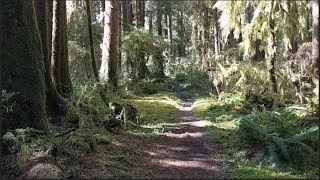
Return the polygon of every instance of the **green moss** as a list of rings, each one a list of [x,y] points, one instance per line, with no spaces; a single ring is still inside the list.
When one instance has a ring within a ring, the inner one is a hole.
[[[17,139],[13,133],[9,132],[7,132],[3,137],[4,149],[9,152],[13,154],[14,153],[18,152],[21,148],[21,141],[20,143],[18,139]]]
[[[302,179],[306,177],[301,177],[293,175],[292,175],[289,173],[278,172],[276,171],[264,168],[260,168],[252,166],[247,166],[247,165],[245,166],[241,166],[237,168],[235,172],[235,176],[236,178],[245,179],[276,179],[280,178],[287,179]]]
[[[12,97],[11,102],[15,103],[13,110],[10,114],[5,114],[6,121],[3,122],[4,130],[12,129],[20,127],[31,127],[48,130],[47,124],[45,123],[46,119],[45,106],[45,93],[44,70],[44,65],[42,57],[40,37],[36,20],[34,5],[33,1],[14,0],[12,1],[7,1],[3,3],[3,18],[5,26],[2,31],[2,35],[4,38],[2,46],[3,47],[3,56],[2,61],[4,69],[2,73],[3,83],[3,88],[9,92],[20,92],[16,96]]]
[[[108,136],[99,134],[95,134],[95,138],[97,143],[100,144],[109,144],[110,142],[110,138]]]
[[[70,156],[77,156],[90,153],[91,152],[95,151],[97,146],[97,142],[96,137],[92,130],[88,129],[83,129],[74,135],[69,138],[68,140],[63,143],[60,149],[59,148],[60,153],[72,155]]]
[[[164,99],[157,97],[148,97],[148,99],[139,99],[131,101],[132,105],[136,108],[138,109],[138,114],[140,118],[139,124],[149,124],[168,123],[177,122],[179,119],[178,112],[180,111],[176,108],[180,105],[174,100],[170,99]]]

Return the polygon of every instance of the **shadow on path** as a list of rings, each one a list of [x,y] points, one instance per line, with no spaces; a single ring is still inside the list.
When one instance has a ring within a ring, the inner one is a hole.
[[[191,110],[192,103],[191,99],[183,99],[180,110],[181,123],[168,123],[165,128],[171,133],[162,133],[160,137],[153,140],[145,145],[145,150],[150,156],[150,164],[148,164],[146,168],[150,170],[155,177],[160,178],[182,179],[191,178],[189,179],[210,178],[217,178],[222,168],[222,162],[214,158],[218,151],[219,147],[209,140],[203,128],[205,126],[202,121],[192,115]]]

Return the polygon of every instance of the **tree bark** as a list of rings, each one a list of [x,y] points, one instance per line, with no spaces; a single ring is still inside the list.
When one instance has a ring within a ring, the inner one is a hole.
[[[85,0],[86,8],[87,17],[88,25],[89,41],[90,50],[91,64],[92,69],[94,76],[96,82],[99,82],[99,77],[98,70],[96,64],[94,53],[94,48],[93,37],[91,17],[91,11],[90,7],[89,0]]]
[[[153,15],[151,10],[149,7],[149,20],[148,18],[149,22],[149,33],[153,33]]]
[[[178,45],[178,54],[180,57],[184,57],[186,54],[184,42],[185,37],[184,39],[185,34],[184,29],[185,31],[184,27],[184,23],[183,12],[184,11],[180,10],[178,12],[178,23],[177,21],[178,27],[178,36],[180,41]]]
[[[145,15],[145,0],[136,0],[136,5],[137,3],[136,9],[137,14],[136,12],[136,14],[137,18],[136,16],[137,22],[137,26],[138,28],[143,27],[144,27],[145,19],[144,21]]]
[[[314,68],[318,69],[319,63],[319,0],[313,0],[312,5],[312,15],[313,19],[312,36],[312,63]]]
[[[122,7],[123,25],[123,32],[124,34],[129,32],[130,30],[130,26],[131,26],[133,22],[132,21],[132,7],[130,3],[131,1],[126,0],[122,0],[121,3],[122,3]],[[129,56],[128,55],[124,56],[126,57],[125,65],[125,69],[127,73],[127,75],[129,75],[131,74],[130,70],[131,60]]]
[[[160,78],[165,76],[164,73],[164,60],[162,56],[162,53],[159,51],[158,51],[155,56],[155,60],[157,65],[157,69],[156,76]],[[157,32],[159,36],[162,36],[162,13],[160,9],[158,7],[157,14],[157,18],[156,22],[157,24]]]
[[[52,7],[52,1],[36,1],[36,7],[37,19],[41,40],[43,56],[43,60],[45,69],[45,82],[46,88],[45,92],[46,96],[46,101],[47,113],[52,116],[56,116],[58,115],[62,116],[66,116],[67,110],[66,102],[63,99],[58,92],[52,81],[51,54],[51,39],[52,41],[51,35],[52,31],[51,26],[52,26],[51,15],[52,9],[49,8]]]
[[[272,88],[275,93],[278,91],[276,78],[275,71],[275,56],[276,50],[275,52],[276,47],[275,40],[276,42],[275,35],[275,21],[270,12],[269,19],[269,27],[271,32],[270,35],[268,42],[268,54],[267,58],[266,58],[268,62],[267,61],[269,72],[269,77],[272,84]],[[272,0],[271,5],[273,8],[274,0]],[[272,8],[271,12],[274,10]]]
[[[218,15],[218,13],[217,8],[214,8],[213,13],[213,17],[214,23],[213,27],[214,35],[214,49],[215,55],[218,55],[220,53],[219,42],[219,31],[218,18],[219,20]],[[214,4],[218,1],[216,0],[212,1],[214,2]]]
[[[109,79],[109,83],[113,85],[116,89],[118,85],[118,54],[119,34],[119,0],[112,0],[111,3],[112,3],[111,18],[110,27],[111,31],[110,36],[111,34],[110,43],[112,45],[110,48],[109,67],[109,75],[108,73]]]
[[[290,42],[290,46],[292,47],[289,47],[285,50],[291,53],[296,53],[298,50],[298,44],[293,33],[290,36],[289,34]],[[283,0],[283,7],[286,12],[285,15],[286,17],[284,18],[288,19],[289,14],[294,13],[295,10],[293,9],[292,8],[289,0]],[[294,23],[289,21],[289,22],[286,23],[291,23],[289,24],[294,25]]]
[[[3,9],[2,13],[3,17],[3,27],[1,36],[4,38],[2,44],[3,67],[5,67],[2,72],[2,79],[6,80],[2,82],[3,89],[9,92],[19,92],[9,100],[14,104],[12,112],[5,112],[5,116],[6,121],[3,121],[3,132],[9,129],[22,128],[31,127],[44,130],[48,132],[48,126],[45,109],[45,86],[44,65],[41,49],[41,42],[38,28],[36,20],[36,15],[33,1],[15,0],[3,1]]]
[[[112,0],[110,1],[106,0],[105,2],[106,6],[104,27],[104,34],[102,48],[102,61],[100,71],[100,78],[106,81],[110,84],[115,88],[117,88],[118,84],[118,45],[119,41],[118,37],[119,33],[119,1],[117,0]]]
[[[55,0],[53,4],[53,21],[52,44],[52,57],[53,75],[54,81],[57,89],[60,94],[64,97],[70,97],[72,90],[72,85],[69,71],[68,58],[68,43],[67,28],[66,5],[66,0]]]

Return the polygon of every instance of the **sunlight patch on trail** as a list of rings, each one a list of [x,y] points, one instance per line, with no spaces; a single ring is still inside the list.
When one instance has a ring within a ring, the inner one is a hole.
[[[166,137],[175,138],[190,138],[188,137],[196,138],[200,138],[204,136],[204,133],[203,132],[199,132],[193,133],[185,132],[187,133],[180,134],[168,133],[164,133]]]
[[[163,166],[170,167],[176,167],[193,168],[199,168],[209,170],[219,170],[219,168],[217,166],[213,165],[213,166],[205,162],[192,160],[183,160],[168,158],[165,159],[156,160],[152,160],[156,162],[157,163],[159,163],[163,165]]]
[[[155,102],[167,104],[173,106],[178,109],[180,108],[180,106],[175,100],[169,99],[168,100],[162,99],[135,99],[137,100],[133,100],[131,101],[144,102]]]

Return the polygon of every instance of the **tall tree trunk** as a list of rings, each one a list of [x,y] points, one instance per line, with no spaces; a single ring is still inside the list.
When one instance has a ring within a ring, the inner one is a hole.
[[[36,7],[37,19],[41,40],[42,48],[44,65],[45,69],[45,82],[46,88],[45,92],[46,96],[46,103],[47,111],[51,116],[55,116],[59,115],[62,116],[66,116],[67,110],[66,102],[65,102],[56,89],[54,85],[52,80],[51,57],[51,49],[52,51],[51,42],[52,38],[51,37],[52,30],[51,29],[52,23],[51,19],[52,9],[49,8],[52,7],[52,1],[36,1]]]
[[[270,35],[268,42],[268,47],[267,60],[267,64],[269,71],[269,77],[272,84],[272,88],[275,93],[278,91],[276,78],[275,71],[275,56],[276,50],[275,52],[276,46],[275,41],[276,43],[275,34],[275,21],[273,17],[272,18],[272,13],[269,14],[269,27],[271,32]],[[271,7],[273,7],[274,3],[274,0],[272,0],[271,3]],[[274,10],[272,8],[271,12]]]
[[[118,84],[118,75],[117,71],[118,64],[118,49],[119,21],[119,1],[117,0],[112,0],[110,1],[106,0],[105,3],[106,5],[106,9],[104,17],[105,18],[104,27],[104,34],[102,48],[102,61],[100,71],[100,75],[101,79],[105,80],[109,83],[116,88],[117,88]]]
[[[52,57],[53,75],[55,84],[58,91],[63,97],[69,97],[72,92],[72,85],[69,71],[68,58],[68,43],[67,28],[66,5],[66,0],[55,0],[53,4],[53,21],[52,44]]]
[[[6,121],[3,121],[3,132],[9,129],[32,127],[48,131],[48,126],[45,109],[45,82],[43,57],[41,50],[41,42],[38,28],[36,20],[36,15],[33,1],[15,0],[11,0],[2,2],[3,8],[2,15],[3,17],[2,38],[4,38],[2,42],[2,60],[3,66],[2,77],[5,81],[2,82],[3,89],[9,92],[18,92],[9,100],[12,102],[16,102],[11,113],[9,114],[4,114]]]
[[[96,82],[99,82],[99,76],[97,67],[94,54],[94,48],[93,37],[91,17],[91,12],[89,0],[85,0],[86,8],[87,17],[88,25],[89,41],[90,50],[91,64],[92,69],[94,76]]]
[[[215,55],[218,55],[220,53],[219,42],[219,31],[218,18],[219,20],[217,8],[214,8],[213,13],[213,17],[214,23],[213,27],[214,35],[214,49]],[[214,4],[218,1],[216,0],[212,1],[214,2]]]
[[[318,69],[319,63],[319,0],[313,0],[312,5],[312,11],[313,23],[312,40],[312,63],[314,67]]]
[[[157,65],[157,69],[156,76],[161,78],[165,76],[164,73],[164,60],[162,56],[162,52],[160,52],[159,49],[155,56],[155,60]],[[162,12],[159,8],[157,11],[157,18],[156,22],[157,26],[157,32],[159,36],[162,36]]]
[[[180,9],[178,12],[178,22],[177,20],[178,28],[178,36],[180,41],[178,45],[178,56],[182,57],[186,55],[184,41],[185,38],[183,37],[185,36],[184,25],[183,11]]]
[[[204,12],[203,27],[202,25],[203,30],[202,30],[203,35],[201,36],[203,36],[202,40],[203,48],[202,55],[202,59],[203,63],[202,61],[203,66],[207,66],[209,65],[207,61],[208,46],[207,46],[209,38],[209,25],[208,18],[209,20],[208,15],[208,8],[205,8]]]
[[[141,28],[139,27],[144,27],[145,19],[144,21],[145,13],[145,0],[136,0],[136,18],[135,16],[136,22],[136,27]]]
[[[164,19],[163,17],[164,23],[161,23],[165,25],[164,27],[163,25],[163,30],[162,30],[164,33],[164,38],[168,38],[168,15],[167,14],[163,14]]]
[[[172,14],[168,15],[168,40],[169,44],[168,53],[168,62],[169,60],[168,67],[169,73],[170,75],[174,73],[172,67],[171,68],[173,61],[172,63],[173,59],[173,55],[171,46],[172,46],[173,33],[172,30],[172,15],[170,15]]]
[[[283,7],[286,12],[285,15],[285,19],[288,20],[288,24],[294,25],[294,22],[291,22],[296,20],[294,19],[295,20],[291,20],[289,16],[291,15],[289,14],[295,13],[295,10],[293,9],[292,8],[289,0],[283,0]],[[289,47],[285,50],[291,53],[296,53],[298,49],[298,44],[292,31],[288,38],[290,39],[290,47]],[[297,30],[297,27],[296,28]]]
[[[123,32],[124,34],[130,31],[130,26],[131,26],[133,22],[132,21],[132,7],[130,3],[131,1],[126,0],[122,0],[121,3],[122,3],[122,7],[123,23]],[[124,56],[126,57],[125,66],[126,74],[129,75],[131,74],[130,70],[131,60],[129,56],[128,55]]]
[[[116,89],[118,85],[118,54],[119,34],[119,0],[113,0],[111,1],[112,5],[111,16],[110,27],[111,31],[110,36],[111,36],[110,40],[110,44],[112,44],[112,46],[110,48],[109,67],[109,75],[108,73],[109,79],[109,83],[113,85]]]
[[[122,5],[122,14],[123,18],[122,16],[123,22],[123,31],[127,31],[129,26],[132,24],[130,22],[129,24],[129,19],[128,14],[129,16],[129,11],[130,1],[126,0],[123,0],[121,1]]]
[[[137,22],[136,27],[139,28],[143,28],[145,23],[145,0],[136,0],[136,20]],[[138,79],[141,79],[145,78],[148,70],[146,65],[145,54],[142,52],[140,52],[137,59],[134,60],[134,63],[139,63],[139,65],[135,65],[136,68],[139,67],[137,70],[139,75],[138,74]]]
[[[121,42],[123,30],[122,32],[122,22],[123,20],[121,14],[122,16],[122,10],[123,12],[122,5],[123,1],[120,1],[119,3],[119,7],[118,24],[119,24],[118,31],[119,32],[118,39],[118,50],[119,48],[118,53],[118,73],[121,78],[122,70],[122,54],[120,48],[121,50],[121,44],[122,46]]]
[[[151,9],[152,8],[149,8],[149,20],[148,18],[149,22],[148,24],[149,26],[149,33],[153,33],[153,15]],[[149,2],[149,5],[152,6],[150,4],[152,3]]]

